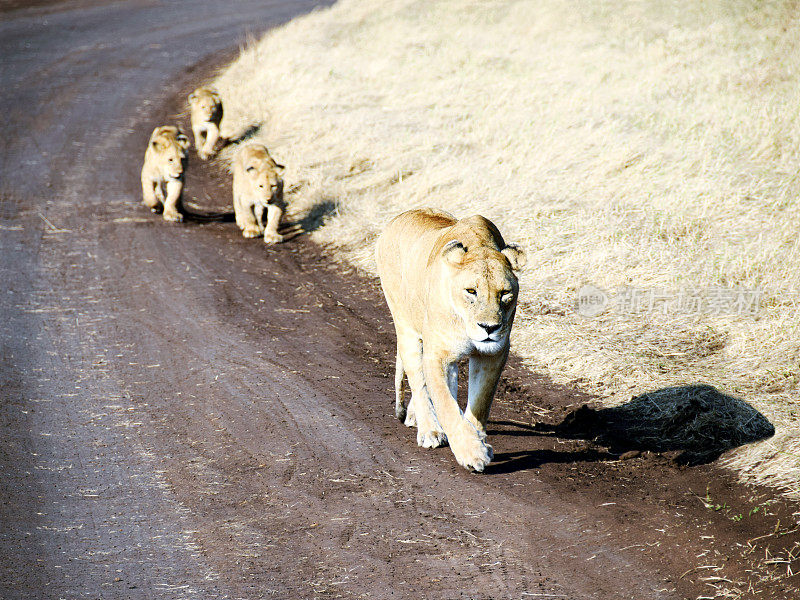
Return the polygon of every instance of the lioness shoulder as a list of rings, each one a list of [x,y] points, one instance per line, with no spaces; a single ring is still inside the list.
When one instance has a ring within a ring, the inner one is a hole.
[[[435,447],[448,442],[460,465],[481,472],[492,459],[492,448],[486,442],[486,425],[497,384],[509,352],[509,337],[514,318],[519,288],[516,272],[524,266],[525,254],[517,245],[506,243],[496,226],[486,218],[478,215],[459,220],[447,213],[433,209],[420,209],[406,212],[394,218],[380,235],[376,244],[376,260],[382,288],[394,322],[397,339],[395,382],[396,415],[410,426],[417,425],[417,443],[424,447]],[[463,414],[456,401],[458,362],[465,359],[469,361],[468,403]],[[407,378],[413,395],[406,409],[403,404],[403,376]]]
[[[263,234],[266,244],[281,242],[284,237],[277,232],[285,209],[283,198],[283,181],[280,174],[284,167],[275,162],[264,145],[251,142],[237,152],[232,164],[233,182],[233,202],[236,222],[245,237],[256,237]],[[265,221],[264,216],[265,211],[267,216]]]
[[[150,136],[144,158],[144,162],[141,173],[142,195],[144,203],[155,212],[163,207],[163,219],[170,221],[181,221],[183,216],[177,211],[183,186],[184,164],[189,143],[188,139],[176,126],[161,126],[155,128]]]
[[[219,94],[214,90],[204,87],[197,87],[188,97],[190,112],[191,126],[198,155],[203,160],[210,158],[214,153],[215,146],[220,137],[220,125],[223,114],[222,100]]]

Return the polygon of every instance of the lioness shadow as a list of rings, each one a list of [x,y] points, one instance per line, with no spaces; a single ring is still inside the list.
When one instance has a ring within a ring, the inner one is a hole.
[[[727,450],[771,437],[775,433],[774,426],[759,412],[745,401],[722,393],[712,386],[703,384],[662,388],[633,398],[629,402],[616,407],[598,409],[585,405],[571,412],[558,424],[539,423],[528,425],[514,421],[490,420],[489,437],[524,438],[555,438],[591,441],[592,447],[566,451],[545,448],[519,449],[519,442],[512,442],[513,450],[496,453],[486,473],[501,474],[538,468],[547,463],[571,463],[614,461],[628,451],[677,452],[673,460],[678,464],[692,466],[713,462]]]
[[[675,460],[678,464],[691,465],[707,464],[717,459],[725,451],[773,436],[775,432],[774,426],[759,412],[743,400],[721,393],[711,385],[696,384],[665,388],[632,398],[630,402],[613,408],[594,409],[585,405],[567,415],[562,422],[549,428],[557,437],[589,440],[608,448],[612,455],[634,450],[659,452],[680,451]]]
[[[598,462],[615,460],[619,458],[609,452],[593,448],[574,452],[550,450],[546,449],[509,452],[499,452],[494,455],[493,461],[486,469],[486,474],[506,474],[538,468],[547,463],[571,464],[583,462]]]

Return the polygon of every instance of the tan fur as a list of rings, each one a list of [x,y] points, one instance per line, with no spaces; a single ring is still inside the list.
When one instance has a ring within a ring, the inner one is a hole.
[[[233,173],[233,202],[237,225],[242,231],[244,237],[256,237],[263,234],[265,243],[277,243],[284,239],[277,231],[286,206],[283,201],[283,182],[278,172],[283,169],[283,165],[278,165],[271,157],[266,147],[260,144],[252,143],[243,147],[234,158],[232,169]],[[264,223],[263,214],[267,210],[267,219]]]
[[[205,160],[213,156],[215,146],[220,137],[220,124],[223,113],[221,98],[217,92],[203,87],[198,87],[188,96],[188,100],[190,108],[191,126],[198,155],[201,159]]]
[[[163,205],[163,216],[165,220],[178,222],[182,221],[182,215],[177,211],[183,186],[184,163],[190,140],[175,126],[162,126],[154,129],[150,137],[144,159],[141,178],[143,201],[152,211],[157,212]]]
[[[380,236],[376,245],[376,259],[382,287],[393,318],[397,336],[396,393],[396,415],[409,426],[417,425],[417,443],[424,447],[436,447],[448,441],[458,463],[469,469],[482,471],[492,458],[492,448],[486,442],[486,425],[497,384],[509,352],[509,335],[514,320],[519,283],[514,272],[524,266],[525,254],[518,246],[505,243],[497,228],[485,218],[478,216],[457,220],[450,214],[432,209],[407,211],[393,219]],[[457,364],[464,359],[469,359],[468,407],[463,414],[457,403]],[[412,394],[407,411],[403,404],[403,375],[408,378]]]

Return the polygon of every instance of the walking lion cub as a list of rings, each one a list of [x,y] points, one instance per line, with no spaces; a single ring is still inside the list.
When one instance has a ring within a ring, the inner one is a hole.
[[[202,87],[198,87],[188,97],[190,112],[191,126],[198,155],[201,159],[206,160],[213,156],[215,146],[220,137],[220,124],[223,114],[222,102],[218,92]]]
[[[525,264],[525,253],[518,246],[506,243],[494,224],[480,215],[458,220],[448,213],[431,208],[407,211],[394,218],[378,238],[375,254],[382,288],[394,321],[397,339],[395,386],[396,415],[408,426],[417,425],[417,443],[423,447],[436,447],[448,442],[458,463],[469,469],[482,472],[493,457],[492,447],[486,443],[486,425],[499,378],[509,353],[509,336],[514,319],[519,286],[516,274]],[[463,414],[457,403],[458,361],[469,359],[469,374],[467,407]],[[407,408],[403,406],[404,374],[408,379],[412,395]]]
[[[233,177],[233,202],[236,222],[245,238],[257,237],[263,234],[265,243],[269,244],[283,241],[283,237],[278,231],[285,207],[283,199],[283,181],[278,172],[284,168],[273,160],[265,146],[255,143],[251,143],[242,148],[235,156],[232,167]],[[263,217],[266,210],[267,216],[266,223]]]
[[[163,205],[163,218],[168,221],[181,222],[183,217],[178,211],[178,205],[183,187],[184,164],[189,143],[188,139],[176,126],[161,126],[155,128],[150,137],[144,159],[141,178],[143,201],[154,213]]]

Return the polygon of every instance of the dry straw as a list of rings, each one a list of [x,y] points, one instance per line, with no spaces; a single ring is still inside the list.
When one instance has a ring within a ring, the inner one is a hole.
[[[334,6],[290,23],[242,49],[241,57],[215,83],[225,99],[227,136],[258,126],[254,139],[265,143],[283,165],[296,216],[314,212],[315,239],[336,248],[339,257],[372,274],[371,243],[390,217],[413,206],[434,205],[460,215],[480,213],[494,220],[507,239],[524,243],[530,254],[513,348],[531,368],[560,382],[578,385],[617,405],[646,392],[688,383],[710,384],[753,405],[777,427],[774,438],[727,452],[723,460],[749,479],[769,483],[800,495],[800,437],[797,432],[800,335],[797,305],[800,275],[797,215],[800,190],[800,23],[796,3],[728,0],[629,2],[343,0]],[[757,289],[764,293],[757,314],[701,314],[687,309],[621,314],[612,310],[590,319],[575,311],[576,291],[587,282],[607,291],[630,286],[642,290]]]

